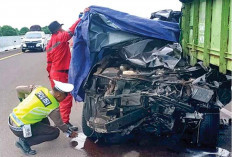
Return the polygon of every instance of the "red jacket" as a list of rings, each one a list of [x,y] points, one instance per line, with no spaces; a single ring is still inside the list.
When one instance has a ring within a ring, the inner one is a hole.
[[[74,33],[75,28],[80,21],[80,19],[74,23],[69,29],[69,31],[60,31],[57,33],[52,35],[51,39],[48,44],[46,48],[47,54],[47,70],[50,75],[50,71],[68,70],[69,68],[71,56],[69,45],[69,42],[68,42],[72,37]]]

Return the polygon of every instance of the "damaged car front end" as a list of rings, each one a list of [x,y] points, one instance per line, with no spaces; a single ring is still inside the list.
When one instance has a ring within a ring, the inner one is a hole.
[[[179,27],[177,23],[144,19],[106,8],[92,6],[89,13],[85,15],[76,30],[74,38],[74,45],[72,59],[69,72],[69,81],[74,84],[74,88],[73,95],[76,100],[80,101],[84,100],[82,119],[82,128],[85,135],[94,139],[103,139],[104,141],[113,143],[119,139],[126,139],[126,137],[134,132],[150,133],[158,136],[169,137],[173,136],[178,137],[177,140],[183,139],[190,143],[214,148],[217,144],[220,119],[220,109],[231,100],[231,78],[221,74],[216,70],[204,67],[202,63],[198,62],[195,66],[191,66],[187,61],[182,58],[182,47],[178,44],[179,36]]]
[[[103,52],[107,54],[110,50],[110,55],[107,55],[93,67],[84,87],[86,92],[83,113],[83,130],[85,134],[97,138],[107,138],[106,134],[119,134],[123,137],[129,134],[134,130],[139,130],[143,132],[153,133],[158,136],[172,136],[176,134],[180,134],[190,142],[200,145],[215,147],[217,143],[219,124],[219,109],[230,101],[229,88],[230,81],[223,75],[221,75],[214,70],[205,68],[200,62],[195,66],[191,66],[181,58],[181,52],[180,45],[176,44],[168,44],[161,47],[157,47],[157,40],[153,39],[142,39],[122,46],[122,44],[109,48]],[[220,100],[222,95],[227,96],[227,101],[222,103]],[[223,94],[219,94],[219,89],[224,85]]]

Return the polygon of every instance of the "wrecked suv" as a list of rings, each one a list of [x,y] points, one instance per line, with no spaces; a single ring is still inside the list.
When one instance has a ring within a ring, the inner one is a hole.
[[[157,47],[157,43],[162,44],[154,39],[145,39],[127,44],[113,47],[105,51],[111,51],[111,55],[108,55],[93,67],[88,77],[84,87],[86,92],[84,104],[82,124],[84,133],[93,138],[107,138],[106,141],[116,135],[125,136],[129,134],[134,130],[139,130],[143,132],[153,133],[159,136],[167,136],[180,135],[181,138],[185,137],[187,141],[201,145],[215,147],[218,139],[219,121],[219,109],[230,101],[230,82],[225,75],[221,75],[215,70],[205,68],[200,62],[195,66],[188,65],[186,61],[181,60],[180,44],[163,44],[166,46]]]
[[[140,18],[106,8],[91,6],[89,12],[84,17],[76,29],[77,36],[74,36],[74,46],[69,75],[70,82],[74,84],[74,88],[73,95],[75,99],[83,98],[84,102],[82,118],[82,125],[84,134],[93,139],[102,139],[105,141],[114,143],[116,139],[124,139],[134,132],[150,133],[162,137],[174,137],[177,143],[181,138],[190,143],[209,147],[213,147],[217,146],[220,113],[219,110],[231,100],[231,80],[228,76],[220,74],[217,70],[207,68],[200,62],[194,66],[190,66],[188,62],[182,57],[182,51],[181,46],[177,43],[179,38],[179,26],[170,22],[159,21]]]

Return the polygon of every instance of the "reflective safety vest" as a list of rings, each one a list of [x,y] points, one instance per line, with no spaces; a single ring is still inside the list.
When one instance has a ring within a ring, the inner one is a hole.
[[[13,109],[13,111],[10,115],[10,117],[14,122],[17,126],[21,126],[25,124],[33,124],[39,122],[46,117],[55,109],[59,107],[59,103],[57,101],[50,92],[47,88],[43,87],[40,86],[35,89],[29,94],[27,98],[22,101],[17,107]]]

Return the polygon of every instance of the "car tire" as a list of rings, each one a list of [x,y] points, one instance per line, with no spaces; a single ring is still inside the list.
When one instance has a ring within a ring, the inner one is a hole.
[[[92,109],[90,103],[90,98],[86,93],[82,113],[82,129],[84,134],[92,140],[100,140],[105,143],[110,144],[117,144],[125,142],[133,136],[131,135],[125,135],[123,136],[119,133],[98,133],[91,128],[87,125],[87,122],[92,115]]]
[[[86,100],[83,106],[82,113],[82,129],[84,134],[91,139],[94,140],[98,139],[100,136],[101,135],[96,132],[91,128],[87,125],[87,120],[89,119],[87,113],[89,112],[88,107],[89,104],[88,103],[87,105],[88,101],[86,103]]]
[[[88,137],[92,139],[97,139],[97,133],[91,128],[87,125],[87,121],[83,113],[82,115],[82,129],[84,134]]]
[[[40,50],[42,52],[44,52],[44,46],[42,46]]]
[[[25,52],[27,50],[23,49],[22,48],[22,52]]]
[[[43,46],[43,52],[47,51],[46,50],[46,48],[44,44]]]
[[[220,118],[220,113],[219,109],[213,109],[215,110],[211,110],[209,113],[205,113],[205,114],[202,121],[201,122],[199,127],[198,140],[198,144],[203,147],[216,148],[216,147],[218,143],[219,132]]]

